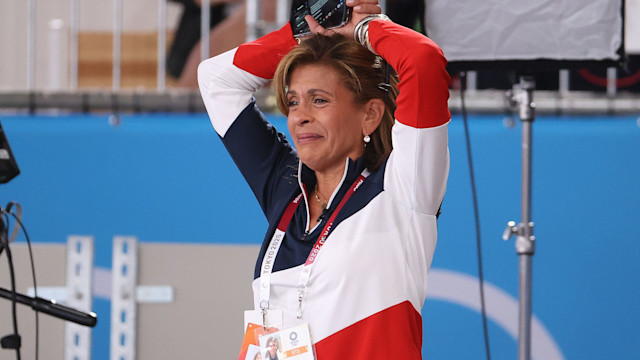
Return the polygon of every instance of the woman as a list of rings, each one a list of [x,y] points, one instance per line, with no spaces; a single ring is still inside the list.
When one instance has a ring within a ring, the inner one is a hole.
[[[343,27],[326,31],[308,16],[307,21],[315,35],[298,45],[288,25],[260,39],[203,62],[199,69],[200,89],[212,123],[258,200],[269,222],[269,228],[259,255],[253,284],[255,309],[263,311],[266,327],[279,323],[284,330],[307,322],[318,359],[421,358],[422,324],[420,313],[426,294],[427,274],[436,244],[436,216],[445,191],[448,172],[447,124],[450,116],[447,106],[449,77],[445,70],[446,61],[438,47],[426,37],[382,18],[376,0],[355,0],[347,4],[353,7],[351,20]],[[263,117],[252,101],[252,92],[273,78],[280,108],[286,116],[296,150]],[[394,121],[395,77],[373,52],[387,61],[399,76],[397,104]]]
[[[265,360],[278,360],[278,343],[277,338],[273,337],[269,337],[266,342],[267,346],[267,348],[265,354]]]

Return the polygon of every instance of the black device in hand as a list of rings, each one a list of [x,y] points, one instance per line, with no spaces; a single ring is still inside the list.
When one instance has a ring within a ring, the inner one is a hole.
[[[351,8],[346,6],[345,0],[293,0],[292,3],[290,18],[290,23],[295,37],[310,35],[311,33],[307,23],[304,18],[307,15],[312,15],[320,25],[327,29],[339,27],[344,25],[348,22]]]

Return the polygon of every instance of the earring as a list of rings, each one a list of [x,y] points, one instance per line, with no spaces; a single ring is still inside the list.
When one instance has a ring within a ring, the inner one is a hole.
[[[363,139],[365,143],[365,147],[366,145],[366,144],[370,142],[371,139],[369,135],[365,135]]]

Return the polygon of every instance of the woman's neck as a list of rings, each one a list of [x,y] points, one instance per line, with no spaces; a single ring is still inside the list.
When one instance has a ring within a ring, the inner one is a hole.
[[[328,202],[335,190],[339,185],[344,175],[344,164],[340,167],[335,167],[328,171],[316,171],[316,177],[317,183],[315,191],[322,201]]]

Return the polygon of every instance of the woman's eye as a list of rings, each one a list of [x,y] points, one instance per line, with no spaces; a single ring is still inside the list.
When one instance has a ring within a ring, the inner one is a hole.
[[[322,104],[327,102],[327,100],[320,98],[316,98],[315,100],[314,98],[314,103],[321,104]]]
[[[295,100],[288,100],[288,104],[287,102],[288,107],[290,107],[298,105],[298,102]]]

